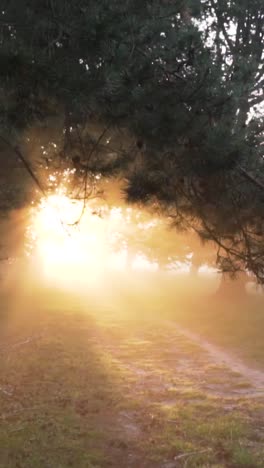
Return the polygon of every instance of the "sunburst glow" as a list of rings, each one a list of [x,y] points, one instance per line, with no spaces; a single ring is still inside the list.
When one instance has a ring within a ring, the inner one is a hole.
[[[42,200],[36,214],[33,219],[32,231],[34,234],[36,251],[41,263],[44,274],[53,280],[60,281],[84,281],[89,273],[94,279],[103,268],[106,255],[106,249],[107,245],[105,233],[105,226],[102,220],[98,216],[92,215],[91,209],[87,208],[83,213],[83,203],[80,201],[73,201],[64,194],[56,194]]]
[[[131,258],[126,238],[131,228],[143,231],[152,228],[155,223],[131,223],[132,209],[117,206],[109,207],[102,205],[98,211],[87,203],[84,210],[83,201],[73,200],[63,192],[58,192],[42,199],[39,205],[33,209],[32,222],[29,233],[34,252],[39,260],[43,274],[52,281],[63,283],[63,285],[93,283],[103,276],[108,271],[127,271],[129,261],[129,270],[157,271],[159,267],[157,262],[150,261],[142,252],[135,252]],[[137,212],[134,217],[138,220]]]
[[[35,262],[37,258],[38,272],[42,272],[45,279],[64,288],[71,288],[93,286],[98,290],[102,285],[102,280],[110,285],[113,278],[121,272],[122,279],[136,278],[136,271],[144,273],[144,280],[153,273],[164,271],[178,277],[190,276],[193,255],[190,249],[181,249],[181,245],[166,228],[162,221],[136,208],[127,206],[123,204],[107,204],[102,200],[88,200],[86,204],[81,200],[72,199],[67,192],[69,172],[66,172],[61,185],[57,184],[57,177],[54,173],[54,193],[44,198],[32,210],[32,221],[28,230],[28,242]],[[210,267],[204,266],[198,272],[200,277],[204,272],[211,273]],[[145,273],[151,274],[146,277]]]

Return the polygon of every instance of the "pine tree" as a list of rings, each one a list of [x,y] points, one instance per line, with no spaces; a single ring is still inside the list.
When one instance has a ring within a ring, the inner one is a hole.
[[[252,107],[260,105],[263,99],[263,27],[264,15],[262,0],[216,0],[156,1],[140,2],[136,0],[95,1],[79,0],[19,0],[10,0],[3,5],[0,20],[0,135],[6,140],[19,142],[24,129],[38,122],[48,123],[51,116],[57,116],[63,119],[64,142],[61,149],[61,155],[80,169],[81,174],[110,173],[118,172],[128,179],[126,197],[131,202],[155,203],[172,218],[175,226],[195,229],[204,241],[212,241],[219,247],[217,260],[223,271],[234,274],[243,269],[251,270],[260,282],[264,282],[263,245],[264,230],[263,219],[264,187],[263,168],[263,118],[256,114],[249,120]]]

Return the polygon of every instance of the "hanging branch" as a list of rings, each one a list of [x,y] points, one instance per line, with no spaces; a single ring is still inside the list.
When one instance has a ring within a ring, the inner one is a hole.
[[[79,217],[71,226],[75,226],[79,224],[84,214],[86,208],[87,200],[90,196],[92,193],[92,189],[89,195],[88,194],[88,184],[89,166],[88,164],[92,156],[100,144],[100,143],[109,129],[111,124],[109,123],[105,129],[103,131],[95,143],[87,157],[87,163],[85,169],[84,186],[84,190],[83,205],[81,213]]]
[[[23,164],[26,170],[29,174],[33,180],[44,197],[47,198],[47,194],[45,190],[42,186],[40,182],[35,174],[32,169],[28,161],[27,161],[18,147],[14,146],[5,138],[1,135],[0,136],[0,140],[6,145],[10,148],[11,148],[13,152]],[[71,234],[66,230],[65,225],[62,220],[58,212],[58,216],[61,224],[67,235]]]
[[[243,166],[238,165],[238,169],[241,174],[255,185],[260,189],[263,191],[264,191],[264,184],[258,180],[256,179],[242,167]]]
[[[9,147],[22,163],[24,167],[34,181],[41,193],[46,197],[46,193],[40,182],[37,177],[34,173],[31,167],[29,162],[25,159],[22,153],[18,147],[17,146],[13,146],[6,138],[0,135],[0,139],[5,145]]]

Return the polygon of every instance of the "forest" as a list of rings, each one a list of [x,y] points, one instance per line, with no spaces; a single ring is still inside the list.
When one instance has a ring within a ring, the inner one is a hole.
[[[2,155],[19,159],[40,191],[45,194],[46,186],[38,178],[39,165],[75,169],[75,182],[82,194],[85,203],[94,193],[98,176],[117,177],[125,181],[124,197],[130,203],[145,206],[168,217],[177,231],[195,231],[203,242],[212,242],[217,246],[216,261],[218,269],[233,276],[240,272],[251,273],[261,285],[264,281],[264,250],[263,94],[264,74],[263,61],[264,9],[262,0],[152,0],[144,2],[135,0],[95,1],[89,0],[19,0],[2,0],[0,22],[0,147]],[[51,129],[55,118],[60,122],[59,144],[43,152],[42,159],[34,168],[23,153],[23,140],[28,129],[38,126]]]

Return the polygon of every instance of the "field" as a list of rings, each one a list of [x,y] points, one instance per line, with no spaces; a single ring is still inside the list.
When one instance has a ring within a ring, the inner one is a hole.
[[[231,467],[264,467],[264,461],[264,387],[249,374],[236,371],[229,364],[235,363],[236,355],[248,362],[256,358],[255,365],[260,368],[263,363],[263,350],[261,340],[264,319],[256,306],[241,317],[237,311],[228,321],[228,313],[209,316],[209,308],[201,307],[195,311],[179,305],[169,312],[144,307],[144,301],[123,298],[109,307],[65,293],[45,290],[25,294],[12,300],[8,291],[1,299],[0,397],[1,402],[0,423],[0,466],[4,468],[57,468],[72,467],[98,468],[111,467],[118,468]],[[221,361],[221,357],[204,347],[205,339],[231,353],[231,361]],[[184,333],[187,327],[195,334],[193,339]],[[198,332],[203,338],[196,339]]]
[[[225,349],[227,349],[235,356],[242,359],[252,367],[257,367],[264,370],[264,342],[263,337],[264,315],[264,299],[260,296],[251,296],[249,295],[241,300],[225,301],[214,300],[214,296],[189,301],[180,307],[176,306],[170,313],[170,317],[209,340]]]

